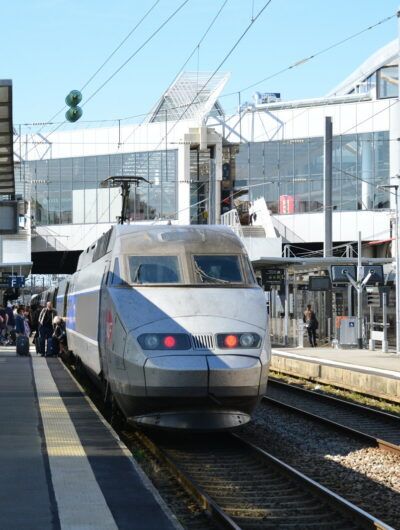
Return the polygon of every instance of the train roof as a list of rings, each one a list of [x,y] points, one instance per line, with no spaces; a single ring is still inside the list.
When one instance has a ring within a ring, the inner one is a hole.
[[[212,252],[219,252],[223,253],[228,252],[240,253],[244,251],[244,247],[241,241],[230,228],[224,226],[204,225],[177,226],[177,225],[154,225],[145,227],[135,226],[122,226],[117,227],[116,238],[120,240],[120,251],[136,253],[139,252],[149,253],[160,252],[161,247],[169,252],[177,252],[183,248],[188,251],[195,252],[200,252],[206,250]]]
[[[207,251],[224,253],[229,252],[240,253],[245,252],[242,242],[230,228],[220,225],[191,225],[187,226],[175,225],[115,225],[82,253],[79,258],[77,270],[80,270],[110,252],[117,244],[121,252],[140,252],[151,253],[155,250],[159,251],[160,245],[169,252],[180,251],[182,247],[191,252],[201,252],[207,247]]]

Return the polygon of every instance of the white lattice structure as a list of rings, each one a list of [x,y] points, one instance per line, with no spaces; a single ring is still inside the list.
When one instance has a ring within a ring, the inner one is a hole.
[[[223,111],[217,99],[228,80],[231,74],[229,73],[219,72],[215,75],[211,72],[183,71],[163,95],[146,118],[146,122],[150,123],[163,121],[194,120],[200,124],[204,124],[209,115],[223,116]]]

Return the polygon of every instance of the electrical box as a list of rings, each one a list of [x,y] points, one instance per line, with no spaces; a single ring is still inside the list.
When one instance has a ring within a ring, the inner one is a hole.
[[[347,318],[343,318],[340,320],[339,341],[340,347],[345,348],[355,348],[358,346],[357,335],[357,317],[349,317]]]

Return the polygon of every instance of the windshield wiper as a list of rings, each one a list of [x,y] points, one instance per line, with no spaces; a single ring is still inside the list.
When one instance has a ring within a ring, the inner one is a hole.
[[[205,278],[206,279],[216,282],[215,283],[227,284],[231,283],[229,281],[209,275],[203,270],[202,270],[199,266],[195,261],[195,269],[196,271],[199,275],[203,283]]]
[[[142,265],[141,263],[138,267],[133,281],[135,282],[133,283],[140,283],[140,279],[141,273]]]

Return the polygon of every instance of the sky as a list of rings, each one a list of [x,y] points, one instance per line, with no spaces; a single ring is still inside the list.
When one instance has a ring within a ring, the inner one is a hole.
[[[151,35],[185,0],[113,0],[15,0],[2,4],[0,79],[13,79],[13,120],[16,128],[21,124],[30,124],[29,131],[44,122],[58,123],[64,121],[64,99],[71,89],[81,89],[147,12],[157,3],[144,20],[103,68],[83,90],[83,118],[68,128],[85,128],[120,119],[138,123],[174,80],[192,51],[196,50],[185,69],[214,71],[224,59],[257,14],[268,0],[189,0],[165,26],[144,46]],[[251,89],[243,90],[248,86],[274,74],[396,13],[399,0],[272,0],[220,69],[232,73],[219,101],[227,114],[235,113],[239,101],[249,101],[256,90],[263,92],[280,92],[284,101],[323,96],[338,84],[374,52],[398,36],[398,22],[396,17],[301,65],[278,75]],[[205,31],[221,7],[224,7],[203,42],[196,48]],[[132,54],[136,54],[119,72],[113,75]],[[112,80],[101,86],[110,76]]]

